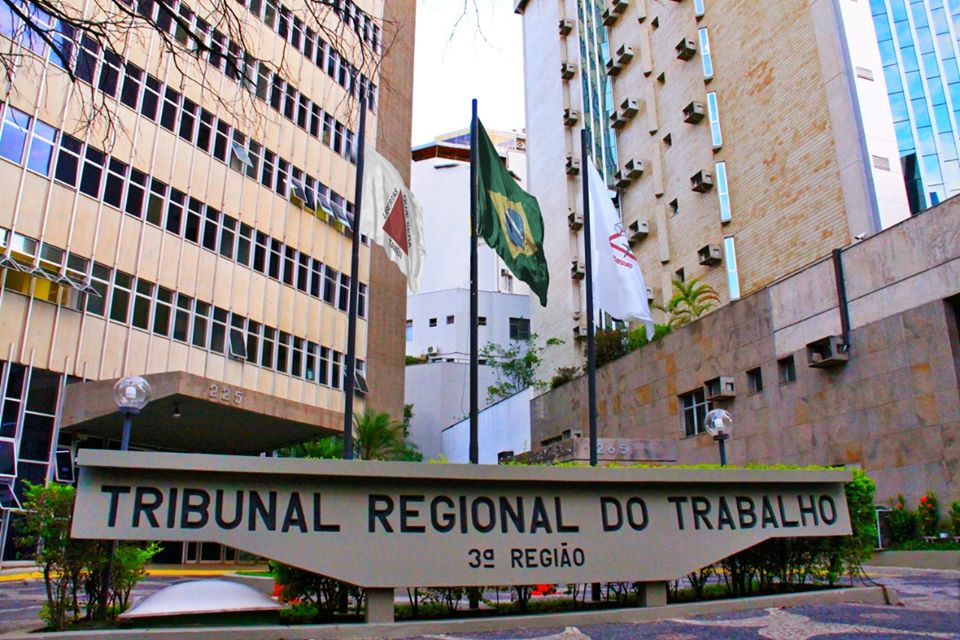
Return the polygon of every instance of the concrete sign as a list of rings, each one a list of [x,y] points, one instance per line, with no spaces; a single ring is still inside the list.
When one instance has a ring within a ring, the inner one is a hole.
[[[771,537],[845,535],[851,532],[843,485],[852,476],[846,471],[791,471],[573,468],[354,462],[81,450],[80,472],[72,535],[79,538],[217,542],[369,588],[432,586],[671,580]]]

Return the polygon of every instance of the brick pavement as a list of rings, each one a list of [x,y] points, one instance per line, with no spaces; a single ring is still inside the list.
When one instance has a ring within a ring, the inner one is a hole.
[[[628,639],[651,640],[750,640],[763,638],[771,640],[806,640],[814,638],[827,638],[831,640],[925,638],[960,640],[960,572],[878,568],[868,572],[878,582],[895,588],[904,606],[890,607],[845,604],[833,605],[809,605],[783,609],[773,608],[728,614],[640,623],[617,623],[537,630],[512,629],[489,633],[419,636],[416,640],[624,640]],[[37,612],[44,598],[42,583],[36,579],[0,581],[0,633],[37,627]],[[135,598],[143,597],[179,580],[188,579],[181,576],[165,575],[149,577],[135,589]]]

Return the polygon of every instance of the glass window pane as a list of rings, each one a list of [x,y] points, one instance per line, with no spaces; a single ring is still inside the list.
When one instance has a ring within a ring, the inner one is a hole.
[[[2,134],[0,132],[0,156],[12,161],[18,164],[22,162],[24,149],[31,118],[26,114],[8,105],[4,113]]]

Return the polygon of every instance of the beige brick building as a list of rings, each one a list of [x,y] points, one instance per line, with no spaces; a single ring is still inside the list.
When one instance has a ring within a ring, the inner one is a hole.
[[[913,509],[924,492],[934,489],[943,505],[960,498],[960,241],[960,198],[956,197],[844,250],[841,255],[850,328],[848,352],[827,354],[813,348],[821,339],[843,335],[835,266],[829,257],[785,277],[597,370],[599,436],[605,441],[643,451],[635,460],[699,463],[719,463],[718,446],[704,429],[703,417],[710,408],[725,408],[735,417],[726,448],[730,464],[752,463],[845,466],[864,469],[877,483],[876,503],[889,505],[902,492]],[[534,399],[531,404],[531,435],[534,446],[555,443],[539,454],[576,449],[569,435],[587,430],[587,379],[581,377]],[[602,452],[601,459],[616,459]]]
[[[0,145],[0,241],[0,488],[4,493],[0,538],[4,560],[17,556],[12,495],[22,497],[23,482],[55,479],[58,448],[67,462],[78,447],[115,447],[121,423],[109,394],[115,378],[143,374],[154,386],[154,398],[134,424],[133,447],[254,454],[318,435],[342,432],[343,389],[359,94],[368,94],[367,139],[406,173],[410,146],[414,1],[351,0],[326,9],[322,24],[300,0],[249,0],[235,5],[243,41],[231,41],[217,4],[200,0],[161,4],[145,0],[137,10],[168,27],[175,40],[186,39],[184,23],[212,43],[212,52],[176,60],[163,48],[158,33],[134,34],[111,50],[58,22],[50,22],[61,57],[10,15],[0,16],[3,49],[19,56],[13,75],[2,87]],[[403,396],[403,336],[405,281],[380,250],[363,245],[360,254],[360,316],[357,350],[371,389],[356,402],[400,414]],[[188,545],[174,561],[218,560],[231,552],[216,545]],[[92,104],[103,110],[95,119],[85,116]],[[79,80],[72,84],[63,69],[68,64]]]
[[[519,0],[515,9],[523,15],[528,143],[528,184],[544,212],[551,283],[548,308],[535,308],[534,327],[541,336],[564,338],[567,349],[550,351],[541,377],[549,378],[557,367],[583,363],[574,328],[586,324],[583,280],[570,277],[572,262],[583,260],[583,234],[575,220],[582,207],[579,164],[581,128],[587,127],[599,168],[618,197],[624,225],[645,275],[651,301],[664,302],[672,296],[672,278],[701,278],[717,290],[724,304],[746,295],[854,240],[854,236],[869,236],[907,216],[901,174],[875,170],[863,131],[863,119],[839,4],[830,0],[806,2],[747,2],[736,0],[689,0],[670,2],[647,0]],[[893,180],[893,191],[903,202],[902,210],[886,210],[877,200],[877,180]]]

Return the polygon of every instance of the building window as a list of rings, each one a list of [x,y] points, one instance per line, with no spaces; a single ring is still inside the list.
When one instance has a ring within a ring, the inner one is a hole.
[[[704,16],[705,12],[705,0],[694,0],[693,4],[694,6],[695,17],[700,18]]]
[[[712,57],[710,51],[709,38],[707,28],[703,27],[698,30],[699,34],[700,50],[703,70],[704,80],[709,82],[713,77],[713,72]]]
[[[453,315],[450,315],[446,316],[446,325],[450,325],[454,324],[455,320],[455,316]]]
[[[502,291],[506,293],[513,293],[513,276],[505,269],[501,270],[502,286]]]
[[[705,431],[704,419],[707,412],[712,408],[710,402],[705,399],[705,394],[702,387],[689,393],[681,395],[679,398],[682,409],[682,417],[684,432],[687,437],[692,436]]]
[[[794,358],[792,355],[778,360],[778,371],[780,384],[792,383],[796,381],[796,372]]]
[[[437,325],[437,318],[430,318],[428,322],[428,326],[431,327],[436,327]]]
[[[405,321],[405,338],[406,342],[413,342],[413,320],[409,319]]]
[[[526,318],[509,318],[509,338],[512,340],[530,340],[530,320]]]
[[[707,102],[713,149],[719,149],[722,145],[722,134],[720,125],[717,99],[716,92],[709,92],[707,95]]]
[[[725,162],[719,162],[715,164],[715,175],[719,202],[720,216],[720,221],[724,223],[730,221],[732,216],[729,195]]]
[[[676,216],[679,212],[679,204],[678,199],[674,199],[668,203],[672,214]]]
[[[740,289],[734,237],[729,236],[724,238],[724,263],[726,267],[729,295],[731,300],[740,299]]]
[[[746,372],[747,376],[748,388],[749,393],[752,394],[758,393],[763,391],[763,386],[762,369],[758,367]]]
[[[487,318],[483,316],[478,316],[478,326],[486,326],[487,324]]]
[[[0,135],[0,156],[19,164],[23,161],[23,155],[31,120],[30,116],[8,105],[3,120],[3,129]]]
[[[683,268],[679,268],[681,269],[676,270],[674,275],[674,279],[680,282],[685,282],[685,272]]]
[[[110,319],[126,324],[128,316],[131,291],[133,283],[133,277],[118,270],[114,272],[114,282],[110,312]]]

